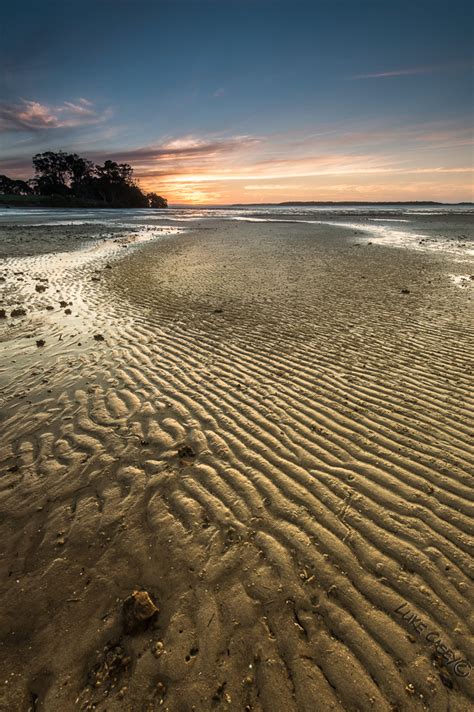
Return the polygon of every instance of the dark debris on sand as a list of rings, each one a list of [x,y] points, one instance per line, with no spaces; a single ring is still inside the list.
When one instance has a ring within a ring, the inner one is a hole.
[[[193,459],[196,457],[196,453],[194,451],[189,445],[183,444],[178,447],[178,457],[181,459]]]
[[[145,628],[152,619],[155,618],[159,611],[148,592],[143,591],[133,591],[131,595],[126,598],[123,604],[122,611],[124,629],[126,633],[133,633]]]
[[[26,316],[26,310],[20,307],[18,308],[16,308],[11,311],[11,316],[13,317],[17,317]]]

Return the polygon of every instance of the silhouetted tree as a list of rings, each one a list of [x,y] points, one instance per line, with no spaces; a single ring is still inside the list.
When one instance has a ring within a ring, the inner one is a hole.
[[[93,193],[94,189],[93,185],[95,169],[94,164],[90,161],[81,157],[76,154],[70,154],[68,158],[70,181],[69,185],[74,195],[78,197],[91,197]]]
[[[0,194],[7,195],[31,195],[33,192],[33,188],[25,181],[17,179],[12,179],[4,175],[0,175]]]
[[[148,202],[148,206],[151,208],[167,208],[168,204],[166,199],[160,196],[154,192],[151,192],[146,195]]]
[[[139,208],[154,207],[167,207],[167,201],[154,193],[146,195],[134,180],[132,167],[128,164],[108,160],[102,165],[96,165],[75,153],[69,154],[63,151],[56,152],[49,151],[33,156],[35,178],[28,182],[16,181],[5,176],[0,176],[0,193],[5,194],[27,195],[33,193],[43,196],[49,196],[62,205],[67,205],[68,199],[100,203],[112,207],[135,207]]]
[[[113,205],[135,207],[148,207],[148,200],[133,179],[133,169],[129,164],[123,163],[119,164],[110,160],[106,160],[103,166],[96,166],[97,183],[96,186],[102,200]]]
[[[33,165],[35,169],[35,176],[37,191],[40,195],[66,195],[70,192],[69,183],[71,178],[69,154],[62,151],[56,152],[49,151],[42,154],[36,154],[33,158]]]

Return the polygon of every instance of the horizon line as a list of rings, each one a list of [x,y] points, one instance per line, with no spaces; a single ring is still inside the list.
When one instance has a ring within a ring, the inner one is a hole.
[[[248,202],[220,203],[180,203],[170,202],[167,208],[180,207],[223,207],[268,206],[314,205],[328,206],[329,205],[388,205],[392,206],[399,205],[423,205],[454,206],[459,205],[474,206],[474,201],[459,201],[451,202],[426,199],[427,200],[395,201],[351,200],[330,201],[332,200],[316,201],[301,201],[297,200],[274,202]]]

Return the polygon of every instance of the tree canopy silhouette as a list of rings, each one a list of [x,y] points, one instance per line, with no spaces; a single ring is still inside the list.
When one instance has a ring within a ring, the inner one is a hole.
[[[0,175],[0,194],[19,196],[40,196],[51,199],[51,205],[58,202],[67,207],[68,203],[75,206],[97,204],[97,207],[130,208],[167,208],[167,200],[155,193],[144,193],[133,177],[133,169],[129,164],[106,160],[103,165],[98,165],[74,153],[48,151],[35,155],[32,159],[36,177],[28,181],[15,180]]]
[[[28,182],[21,180],[16,179],[12,179],[4,175],[0,175],[0,194],[13,195],[21,195],[19,196],[30,195],[34,193],[33,189]]]

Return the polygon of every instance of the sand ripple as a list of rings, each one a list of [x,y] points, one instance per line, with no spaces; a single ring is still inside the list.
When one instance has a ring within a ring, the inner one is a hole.
[[[18,356],[14,380],[4,363],[1,509],[7,585],[4,591],[3,654],[13,678],[0,700],[18,710],[36,696],[46,710],[82,709],[257,710],[467,710],[474,694],[474,675],[448,664],[448,648],[462,661],[474,660],[470,635],[473,425],[471,286],[460,291],[449,278],[452,268],[446,256],[353,245],[340,228],[226,223],[148,245],[106,268],[100,260],[63,268],[39,256],[28,268],[48,277],[50,291],[71,298],[78,315],[73,329],[52,313],[45,347]],[[117,619],[120,603],[136,587],[153,592],[161,611],[156,627],[137,637],[120,637]],[[98,653],[119,639],[133,662],[112,686],[94,689],[89,680]],[[400,611],[417,615],[424,626],[420,633]],[[27,308],[34,313],[35,295]]]

